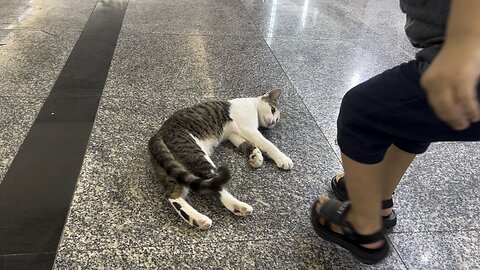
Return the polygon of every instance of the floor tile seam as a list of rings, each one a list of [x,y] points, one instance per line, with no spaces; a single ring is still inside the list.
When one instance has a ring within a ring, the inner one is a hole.
[[[43,32],[50,35],[57,37],[61,36],[60,34],[56,33],[51,33],[43,28],[32,27],[14,26],[15,27],[4,29],[5,30],[17,30],[36,31]],[[85,25],[84,23],[82,26],[76,27],[70,27],[68,32],[69,34],[76,33],[81,34]],[[95,9],[98,4],[98,0],[93,7],[88,15],[89,16],[86,16],[88,22],[88,19],[93,13]],[[7,23],[0,23],[0,25],[2,24],[13,25],[11,24],[16,24],[19,22],[11,22]],[[68,7],[59,7],[60,9],[64,9],[69,10],[72,8]],[[72,31],[72,29],[74,30],[76,31]],[[79,38],[75,39],[78,40],[78,39]]]
[[[254,27],[254,30],[261,34],[262,38],[264,34],[262,29],[261,26],[261,20],[255,16],[254,16],[252,11],[249,10],[241,0],[236,0],[242,8],[246,15],[246,16],[250,18],[250,22],[252,23],[252,27]]]
[[[49,31],[42,27],[38,27],[16,26],[16,27],[5,29],[6,30],[25,31],[41,31],[47,33],[53,34],[49,32]],[[78,27],[71,27],[64,29],[65,31],[63,32],[67,33],[66,29],[67,30],[68,30],[68,33],[81,33],[83,29],[84,28],[80,26]],[[56,33],[57,35],[59,34],[57,33]]]
[[[274,35],[270,36],[263,33],[255,34],[239,34],[235,35],[223,34],[204,34],[182,33],[158,32],[149,32],[129,30],[122,29],[122,34],[130,34],[153,35],[176,36],[184,36],[207,37],[256,37],[256,38],[260,37],[264,39],[269,37],[274,38],[278,38],[288,40],[298,40],[299,36]],[[305,39],[303,35],[299,37],[303,39],[300,41],[325,41],[325,43],[331,42],[333,41],[337,43],[341,43],[346,41],[350,42],[361,41],[371,41],[371,39],[365,38],[337,39],[339,38],[322,38],[308,39],[310,38]],[[394,42],[390,44],[395,45]]]
[[[370,30],[374,33],[379,36],[384,36],[385,32],[382,33],[382,32],[377,29],[379,29],[374,23],[370,21],[371,22],[366,22],[362,21],[362,23],[370,28]],[[387,32],[390,33],[392,32]],[[359,20],[361,20],[360,18]],[[393,27],[392,29],[394,29]]]
[[[146,99],[140,95],[145,94],[147,94],[152,97],[156,97],[155,96],[148,92],[143,92],[145,93],[139,93],[139,95],[123,95],[113,94],[115,95],[110,94],[106,93],[108,94],[103,93],[102,98],[121,99],[137,100],[141,101]],[[231,92],[225,91],[219,91],[216,93],[223,94],[228,94]],[[201,97],[204,98],[206,100],[211,100],[210,98],[206,97]],[[160,98],[164,98],[163,96],[159,96]],[[330,99],[325,99],[325,101],[328,101]],[[105,88],[108,89],[112,89],[110,88]],[[183,90],[185,89],[180,89]]]
[[[47,95],[30,95],[26,96],[20,95],[0,95],[0,98],[4,98],[21,99],[23,98],[28,99],[33,99],[46,98],[49,96]]]
[[[470,228],[472,229],[454,230],[426,230],[406,231],[395,231],[387,233],[390,235],[391,234],[393,235],[398,234],[396,235],[405,234],[432,234],[451,233],[461,233],[476,232],[480,232],[480,228]]]
[[[405,268],[406,269],[408,269],[408,265],[407,264],[397,247],[393,242],[389,236],[388,233],[386,236],[390,245],[390,246],[393,250],[393,252],[395,252]]]
[[[262,34],[263,38],[286,38],[295,39],[302,38],[302,41],[336,41],[340,42],[345,41],[355,41],[360,40],[369,41],[372,40],[368,38],[364,38],[360,39],[358,38],[346,39],[324,38],[315,38],[311,39],[309,38],[305,38],[305,35],[294,36],[290,35],[280,35],[276,34],[270,35],[264,33],[266,32],[261,26],[262,22],[255,17],[250,10],[248,10],[242,1],[239,0],[246,11],[246,14],[250,15],[250,18],[254,21],[256,25],[260,25],[256,27],[258,31]],[[372,28],[362,21],[356,18],[353,18],[355,21],[367,26],[367,27]],[[373,29],[368,29],[370,30],[377,34],[377,32]]]
[[[255,22],[256,25],[259,25],[259,27],[256,27],[258,30],[264,34],[265,30],[261,28],[262,24],[262,21],[257,17],[259,16],[254,16],[254,14],[253,10],[248,9],[243,2],[239,0],[241,3],[241,4],[246,11],[246,14],[250,15],[251,19]],[[366,26],[367,27],[371,28],[371,26],[364,22],[359,18],[353,17],[351,17],[349,18],[354,20],[354,22],[359,23]],[[280,7],[287,9],[291,7],[287,4],[280,4]],[[269,37],[275,37],[275,35],[270,35],[272,36],[266,36]],[[374,29],[370,29],[368,30],[374,31]]]
[[[321,42],[327,44],[329,44],[333,42],[336,43],[343,43],[348,42],[352,43],[363,42],[363,43],[368,42],[372,43],[372,42],[371,38],[354,37],[350,38],[334,38],[330,37],[320,38],[306,38],[302,35],[298,36],[290,35],[291,36],[285,35],[263,35],[264,38],[268,38],[279,39],[283,41],[287,41],[314,42]],[[398,44],[391,41],[383,42],[383,44],[385,44],[393,46],[398,46]],[[407,53],[408,56],[407,50],[406,52],[404,48],[400,51],[403,53]],[[388,54],[383,54],[386,55]]]
[[[1,95],[0,93],[0,98],[46,98],[50,97],[55,98],[83,98],[98,97],[102,95],[100,94],[70,94],[52,93],[48,93],[50,94],[25,95],[20,94],[14,95]],[[81,90],[99,90],[99,88],[81,88],[83,89],[78,89]],[[128,98],[134,96],[125,96]]]
[[[315,122],[316,126],[325,140],[329,146],[331,150],[336,157],[339,162],[341,161],[340,157],[339,157],[334,148],[328,139],[326,135],[315,118],[305,102],[304,99],[299,93],[296,86],[293,83],[291,79],[288,75],[284,68],[281,64],[273,50],[269,45],[267,41],[263,38],[264,44],[268,47],[276,62],[278,64],[282,71],[284,75],[287,79],[294,89],[295,93],[301,101],[304,107],[313,121]]]
[[[320,96],[305,94],[307,95],[299,94],[297,95],[305,100],[310,99],[314,99],[322,102],[325,101],[337,101],[340,103],[341,99],[342,101],[342,96],[338,96],[320,97]],[[101,96],[109,98],[116,98],[120,99],[125,98],[142,99],[138,96],[138,92],[137,94],[111,94],[105,93]],[[218,93],[229,93],[226,91],[218,91]],[[150,93],[146,92],[144,93],[139,93],[142,94],[146,94],[151,95]],[[296,85],[290,81],[289,80],[289,84]],[[179,90],[188,90],[187,88],[183,88]],[[113,88],[110,88],[106,87],[105,89],[109,90]]]
[[[250,37],[254,37],[258,38],[263,36],[260,34],[210,34],[204,33],[200,34],[188,33],[182,33],[174,32],[176,33],[164,32],[150,32],[138,31],[127,29],[122,29],[121,33],[124,35],[127,34],[151,35],[154,35],[159,36],[157,35],[166,36],[182,36],[203,37],[237,37],[241,38]]]
[[[32,252],[30,253],[23,253],[5,254],[0,254],[0,258],[5,257],[25,256],[37,255],[41,255],[56,254],[56,252]]]
[[[320,101],[338,101],[340,102],[342,100],[343,96],[329,96],[327,97],[314,95],[308,94],[306,94],[301,96],[305,99],[314,99]]]
[[[372,24],[363,20],[363,17],[359,16],[356,16],[359,14],[355,13],[354,14],[354,15],[349,17],[349,19],[353,20],[354,22],[359,23],[359,24],[364,26],[365,28],[366,29],[372,31],[372,33],[379,34],[376,29],[376,27]],[[349,14],[351,13],[345,12]]]
[[[75,34],[75,33],[79,35],[83,32],[81,27],[77,28],[70,28],[63,31],[52,31],[48,29],[43,28],[27,27],[2,28],[0,26],[0,30],[12,31],[25,32],[41,32],[49,35],[54,37],[58,39],[65,36],[66,34],[70,35]],[[78,38],[79,37],[75,38],[78,39]]]
[[[29,27],[12,27],[10,28],[0,29],[1,30],[15,31],[22,32],[40,32],[53,36],[58,37],[62,36],[61,35],[57,33],[53,33],[41,28]],[[76,33],[71,31],[67,33],[69,34]],[[81,33],[81,29],[79,29],[78,33]]]
[[[370,28],[370,30],[379,35],[381,35],[381,33],[376,29],[378,29],[378,25],[374,25],[376,24],[372,21],[365,21],[362,19],[366,16],[364,15],[359,15],[358,13],[354,12],[346,12],[350,15],[350,19],[352,19],[356,21],[361,23],[369,28]],[[363,9],[368,9],[367,7],[363,7]],[[403,12],[404,17],[406,16]],[[399,9],[398,9],[399,11],[401,10]]]
[[[272,242],[284,240],[292,240],[311,239],[320,238],[317,236],[307,235],[305,236],[279,237],[264,238],[256,239],[247,239],[225,240],[226,239],[208,241],[200,240],[197,242],[189,242],[185,239],[175,243],[173,239],[171,244],[163,242],[157,246],[149,244],[147,245],[120,245],[117,247],[91,248],[78,248],[62,247],[56,251],[60,253],[66,250],[79,252],[92,251],[117,250],[134,249],[157,248],[161,247],[162,249],[171,247],[203,245],[228,243],[235,243],[258,242]]]
[[[273,38],[288,39],[299,40],[303,42],[308,41],[310,42],[315,41],[323,41],[327,42],[332,41],[339,42],[337,43],[348,41],[346,42],[365,41],[371,41],[371,38],[351,37],[353,38],[338,38],[328,37],[322,38],[318,37],[310,38],[311,35],[289,35],[275,34],[271,35],[265,34],[261,35],[265,38]]]

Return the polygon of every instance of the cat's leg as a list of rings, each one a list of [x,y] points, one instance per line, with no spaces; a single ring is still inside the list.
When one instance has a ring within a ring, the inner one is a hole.
[[[253,210],[253,208],[249,205],[245,203],[240,201],[231,195],[226,189],[223,189],[219,191],[219,193],[221,202],[223,203],[226,208],[236,215],[240,216],[244,216],[244,217],[252,214]]]
[[[260,148],[260,150],[264,152],[271,158],[272,158],[278,167],[287,170],[291,170],[293,167],[293,161],[276,147],[276,146],[264,137],[258,130],[254,129],[241,129],[241,136],[255,145]]]
[[[210,228],[212,224],[212,220],[206,216],[200,213],[189,204],[185,199],[188,194],[188,189],[176,183],[174,183],[170,190],[170,194],[168,194],[168,200],[179,215],[184,220],[189,224],[198,228],[202,229],[206,229]]]
[[[255,146],[236,133],[232,133],[228,138],[228,140],[234,144],[241,152],[248,156],[248,162],[253,168],[257,168],[261,166],[263,163],[263,157],[262,153],[259,148]]]
[[[157,163],[153,158],[152,160],[153,168],[156,175],[158,179],[164,187],[165,191],[165,196],[178,214],[179,214],[181,218],[191,225],[197,227],[201,229],[207,229],[211,227],[212,221],[211,219],[195,210],[185,199],[188,194],[188,189],[179,184],[172,178],[167,175],[163,169]]]

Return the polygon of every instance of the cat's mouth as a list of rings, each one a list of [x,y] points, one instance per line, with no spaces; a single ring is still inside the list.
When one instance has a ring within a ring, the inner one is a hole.
[[[275,120],[269,121],[265,119],[265,123],[268,125],[265,127],[269,128],[273,128],[275,126],[276,122]]]

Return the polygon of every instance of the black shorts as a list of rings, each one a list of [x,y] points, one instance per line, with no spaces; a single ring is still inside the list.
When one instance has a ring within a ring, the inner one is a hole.
[[[357,162],[368,164],[375,164],[382,161],[387,150],[392,144],[409,153],[418,154],[425,152],[431,142],[446,141],[480,141],[480,123],[472,124],[468,129],[461,131],[453,130],[436,116],[428,104],[424,91],[420,86],[420,75],[417,61],[411,61],[390,69],[351,89],[343,98],[337,124],[338,132],[337,139],[341,152]]]

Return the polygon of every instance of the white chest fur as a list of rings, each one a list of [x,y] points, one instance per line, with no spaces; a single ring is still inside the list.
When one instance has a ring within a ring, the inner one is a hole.
[[[215,138],[205,138],[200,140],[191,134],[190,134],[200,148],[209,156],[213,153],[214,148],[218,146],[221,141]]]

